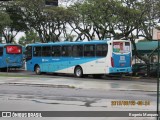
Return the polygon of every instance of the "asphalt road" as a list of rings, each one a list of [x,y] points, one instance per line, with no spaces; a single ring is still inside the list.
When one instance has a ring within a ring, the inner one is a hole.
[[[128,79],[114,78],[93,79],[92,77],[86,78],[76,78],[72,76],[61,75],[57,76],[49,75],[44,75],[38,76],[33,73],[19,72],[13,72],[9,73],[0,73],[0,111],[140,111],[156,111],[156,85],[155,81],[141,81]],[[121,119],[126,120],[154,120],[155,118],[129,118],[105,118],[101,117],[95,118],[88,117],[90,118],[76,118],[74,119],[87,120],[117,120]],[[60,117],[53,120],[71,120],[75,118],[66,118]],[[135,104],[119,104],[123,102],[130,102],[134,100]],[[54,118],[41,118],[42,119],[50,120]],[[2,120],[7,118],[0,118]],[[144,104],[139,104],[142,102]],[[19,118],[14,118],[16,120]]]

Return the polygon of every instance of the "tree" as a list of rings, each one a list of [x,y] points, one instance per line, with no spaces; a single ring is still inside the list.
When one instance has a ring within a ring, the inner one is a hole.
[[[0,11],[0,43],[2,43],[2,33],[3,29],[7,26],[12,22],[8,14],[2,11]]]
[[[40,38],[41,42],[48,42],[53,41],[51,42],[60,41],[60,37],[62,34],[66,34],[66,20],[65,20],[68,15],[66,9],[62,7],[46,7],[45,5],[45,1],[43,0],[34,0],[30,1],[26,0],[22,0],[18,2],[19,6],[21,6],[23,12],[22,15],[24,19],[25,17],[25,21],[29,29],[34,30],[37,32]]]
[[[34,30],[38,33],[39,37],[43,43],[44,42],[45,42],[43,34],[42,35],[41,24],[45,21],[44,19],[43,12],[45,5],[45,1],[43,0],[34,0],[30,1],[26,0],[17,0],[17,5],[20,6],[22,13],[21,11],[21,16],[23,16],[24,20],[24,22],[28,28],[30,30]]]
[[[133,15],[128,15],[129,18],[127,19],[126,16],[127,16],[127,12],[125,15],[121,14],[120,16],[124,18],[125,21],[125,23],[129,19],[131,20],[130,24],[128,25],[132,26],[131,25],[137,30],[137,34],[136,37],[143,37],[148,40],[152,40],[152,30],[156,25],[155,19],[159,18],[158,17],[158,9],[156,9],[156,7],[160,2],[159,2],[155,0],[146,0],[138,1],[128,0],[124,0],[125,2],[126,7],[130,12],[132,8],[132,11]],[[126,34],[128,38],[129,35],[131,36],[130,38],[132,42],[135,52],[136,56],[144,61],[148,64],[149,63],[149,59],[148,57],[144,57],[138,53],[137,49],[136,49],[134,33],[133,32],[135,31],[131,31],[130,33],[131,34]],[[136,16],[137,14],[137,18]]]
[[[76,4],[68,8],[68,10],[72,12],[70,17],[70,21],[69,19],[68,23],[72,29],[78,36],[76,40],[83,40],[87,38],[88,40],[92,40],[93,34],[94,36],[93,26],[92,22],[89,20],[87,16],[88,16],[88,12],[89,4],[85,3],[76,3]]]
[[[104,39],[108,37],[114,37],[115,39],[119,39],[123,37],[127,36],[133,31],[136,29],[135,25],[137,24],[136,20],[138,20],[134,18],[138,18],[139,14],[139,11],[132,8],[127,8],[124,4],[123,2],[115,0],[109,1],[111,0],[100,0],[102,1],[96,0],[86,0],[86,2],[82,3],[78,3],[74,5],[69,8],[70,9],[73,11],[72,21],[69,21],[72,23],[69,23],[72,28],[78,35],[80,39],[82,39],[81,37],[83,36],[87,38],[88,40],[92,40],[94,35],[98,36],[99,39]],[[117,30],[120,31],[120,34],[117,34],[116,32]]]
[[[5,11],[8,15],[12,22],[9,23],[11,24],[7,24],[2,30],[2,33],[6,41],[6,43],[10,43],[14,42],[14,40],[15,36],[19,33],[17,32],[24,31],[27,29],[27,28],[25,24],[24,23],[23,17],[22,17],[20,13],[21,13],[21,8],[15,4],[17,3],[15,2],[6,2],[6,3],[1,5],[1,9],[2,7],[4,12]]]
[[[122,20],[121,22],[125,25],[124,28],[123,29],[128,26],[133,26],[134,29],[126,34],[125,32],[125,37],[128,37],[130,34],[130,39],[132,43],[134,50],[135,56],[136,56],[140,59],[144,61],[147,65],[147,72],[149,76],[149,72],[150,66],[149,67],[150,61],[150,55],[146,57],[146,56],[141,55],[137,50],[135,43],[135,37],[134,33],[135,29],[137,31],[136,38],[143,37],[148,40],[152,40],[152,29],[158,24],[154,21],[159,18],[159,10],[155,7],[159,6],[160,2],[156,0],[143,0],[139,1],[127,0],[123,0],[123,4],[126,6],[126,10],[129,11],[124,13],[126,14],[120,14],[120,18],[122,18]],[[131,14],[127,14],[131,12],[133,13]],[[126,24],[127,24],[129,25],[126,26]],[[127,16],[128,18],[128,19],[126,18]],[[152,51],[151,54],[153,53]],[[121,11],[123,11],[122,9]],[[120,11],[119,13],[121,13]]]
[[[9,15],[5,12],[4,11],[0,11],[0,31],[1,31],[12,22]]]
[[[44,35],[49,37],[50,38],[46,39],[47,42],[52,41],[52,42],[59,41],[60,41],[60,37],[62,34],[65,38],[67,34],[67,20],[70,16],[70,15],[66,8],[60,7],[49,7],[51,8],[46,8],[44,9],[45,19],[46,22],[42,25],[43,27],[43,33]]]
[[[156,27],[155,20],[155,19],[159,18],[158,9],[159,4],[160,2],[155,0],[144,0],[140,1],[128,0],[123,0],[119,1],[115,0],[109,1],[111,0],[86,0],[86,2],[80,3],[78,3],[74,5],[69,8],[73,11],[72,21],[68,22],[72,28],[78,35],[81,40],[83,36],[84,37],[87,37],[89,41],[90,40],[92,39],[92,35],[96,35],[100,39],[104,39],[109,36],[113,37],[115,39],[120,39],[124,37],[124,38],[129,39],[131,40],[136,54],[136,56],[145,61],[145,63],[149,63],[149,58],[145,57],[138,53],[135,43],[135,38],[143,37],[150,40],[152,39],[152,35],[151,30],[155,25]],[[137,33],[135,36],[135,31],[137,31]],[[119,32],[117,35],[117,31]],[[150,24],[145,24],[148,23]]]
[[[40,42],[40,40],[37,34],[38,33],[36,33],[33,31],[26,31],[25,34],[25,36],[22,36],[19,40],[19,44],[23,45],[24,46],[27,44],[35,43],[36,42]]]

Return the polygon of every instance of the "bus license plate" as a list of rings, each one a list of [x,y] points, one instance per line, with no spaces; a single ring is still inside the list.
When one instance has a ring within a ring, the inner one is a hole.
[[[125,64],[123,63],[121,63],[120,66],[125,66]]]

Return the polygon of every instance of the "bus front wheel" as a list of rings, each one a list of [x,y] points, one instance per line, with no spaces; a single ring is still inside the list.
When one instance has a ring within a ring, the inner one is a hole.
[[[35,73],[38,75],[42,74],[41,73],[40,68],[38,65],[35,67]]]
[[[75,76],[81,78],[79,77],[83,77],[83,71],[81,67],[79,66],[75,68],[74,74]]]

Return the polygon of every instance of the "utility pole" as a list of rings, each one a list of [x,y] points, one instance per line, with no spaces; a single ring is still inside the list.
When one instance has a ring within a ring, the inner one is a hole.
[[[157,120],[159,120],[159,77],[160,65],[159,66],[160,58],[159,59],[160,55],[159,51],[160,49],[159,50],[160,44],[160,32],[157,32],[158,48],[158,64],[157,77],[157,113],[158,117],[157,115]]]

